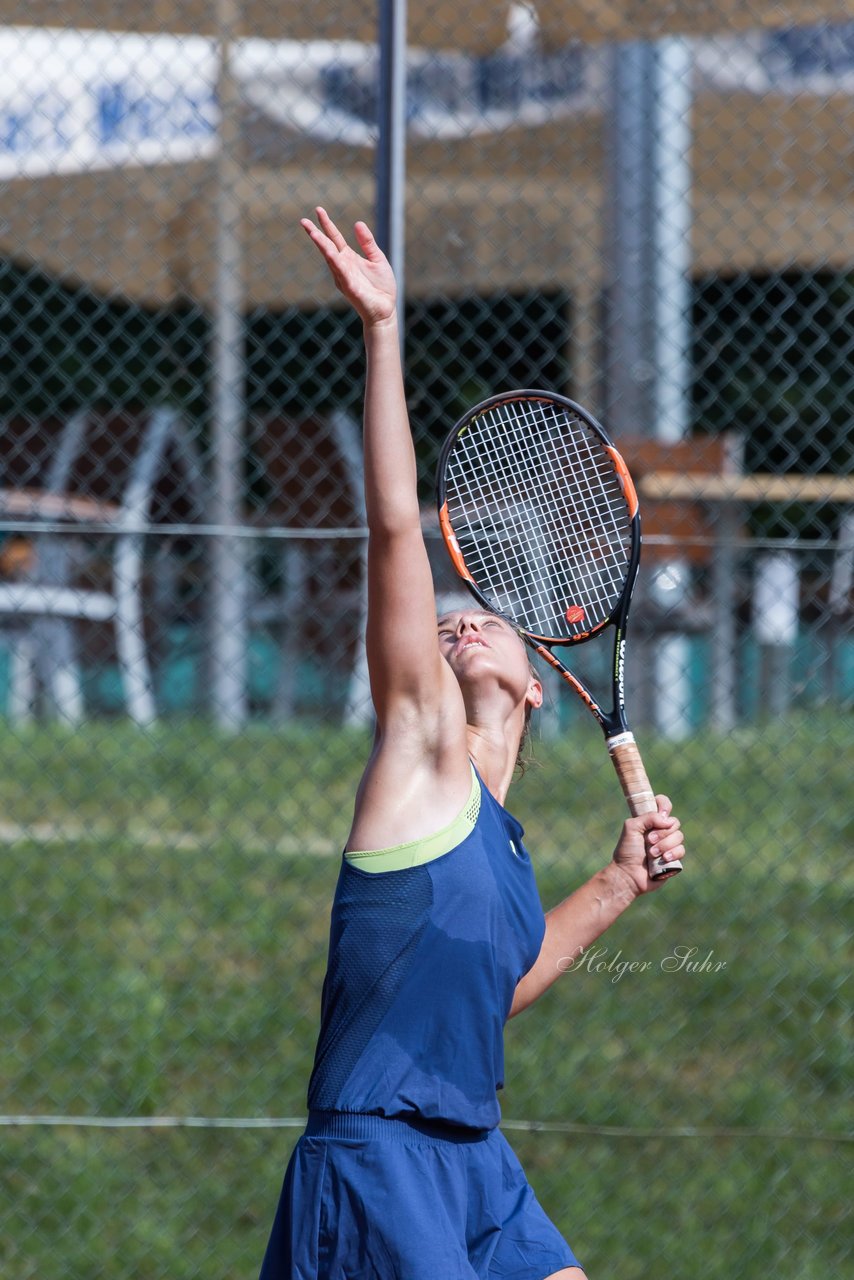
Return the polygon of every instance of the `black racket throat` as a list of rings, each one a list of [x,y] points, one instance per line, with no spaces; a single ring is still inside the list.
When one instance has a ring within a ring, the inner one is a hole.
[[[525,638],[535,653],[557,672],[581,699],[597,720],[607,740],[630,732],[626,718],[624,698],[625,648],[625,636],[618,631],[614,644],[612,667],[612,701],[610,710],[596,697],[590,687],[568,668],[548,645]]]

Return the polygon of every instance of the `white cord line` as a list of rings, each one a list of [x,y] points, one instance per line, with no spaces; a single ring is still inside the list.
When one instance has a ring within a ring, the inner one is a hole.
[[[754,1138],[772,1141],[790,1140],[835,1143],[854,1143],[854,1132],[805,1131],[745,1126],[716,1127],[680,1126],[661,1128],[638,1128],[627,1126],[590,1125],[567,1122],[512,1120],[501,1120],[501,1128],[515,1131],[598,1136],[614,1138],[645,1139],[663,1138],[667,1139],[696,1138],[702,1139],[731,1138],[735,1139]]]
[[[750,1138],[774,1141],[791,1140],[833,1143],[854,1143],[854,1133],[781,1129],[745,1126],[713,1127],[679,1126],[664,1128],[641,1128],[552,1121],[503,1119],[500,1128],[520,1132],[543,1133],[635,1139],[675,1139]],[[122,1130],[127,1129],[175,1129],[184,1128],[249,1130],[304,1129],[307,1117],[114,1116],[110,1117],[87,1115],[20,1115],[0,1115],[0,1127],[66,1127]]]
[[[256,1129],[305,1128],[306,1117],[248,1117],[242,1118],[187,1116],[117,1116],[111,1117],[88,1115],[0,1115],[0,1127],[64,1127],[110,1129],[140,1129],[195,1128]]]
[[[67,822],[44,822],[24,823],[0,822],[0,846],[34,843],[41,845],[66,845],[70,843],[109,843],[121,841],[134,847],[175,852],[208,852],[215,841],[226,841],[240,846],[242,852],[248,855],[269,854],[288,857],[306,855],[340,857],[341,843],[321,836],[287,836],[263,841],[255,831],[243,831],[238,828],[209,832],[162,830],[134,825],[126,829],[104,822],[84,823],[72,820]]]
[[[108,529],[110,537],[145,535],[179,538],[232,536],[250,540],[259,540],[308,542],[336,540],[365,541],[370,534],[366,526],[314,528],[235,526],[181,524],[140,524]],[[796,537],[764,538],[738,537],[727,541],[720,537],[695,534],[678,535],[645,533],[643,544],[668,548],[718,548],[724,543],[738,551],[787,549],[808,552],[839,552],[845,545],[836,538],[801,539]],[[54,522],[32,522],[0,520],[0,533],[40,533],[77,535],[105,533],[103,525],[75,524],[72,529]],[[439,529],[427,523],[423,530],[425,538],[438,540],[441,536]]]

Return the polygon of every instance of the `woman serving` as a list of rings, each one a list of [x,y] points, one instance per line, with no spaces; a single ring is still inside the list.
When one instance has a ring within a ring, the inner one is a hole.
[[[415,458],[405,401],[393,272],[365,223],[356,223],[354,249],[322,208],[301,224],[326,262],[339,290],[362,319],[367,363],[364,426],[366,508],[369,531],[367,653],[376,724],[374,744],[357,795],[334,902],[317,1053],[309,1087],[309,1122],[291,1157],[260,1280],[507,1280],[577,1280],[585,1275],[569,1246],[541,1208],[499,1126],[504,1023],[537,1000],[567,966],[641,894],[658,887],[646,871],[648,854],[670,861],[685,856],[680,825],[663,795],[656,812],[625,821],[611,861],[544,917],[520,824],[503,807],[530,715],[542,703],[542,689],[519,634],[499,616],[472,607],[437,617],[431,573],[421,530]]]

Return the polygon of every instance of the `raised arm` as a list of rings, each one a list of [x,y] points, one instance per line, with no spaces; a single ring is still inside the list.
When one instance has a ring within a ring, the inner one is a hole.
[[[467,777],[464,707],[457,682],[439,653],[433,581],[421,530],[415,455],[405,399],[396,310],[396,283],[390,266],[364,221],[354,226],[358,249],[351,247],[324,209],[317,208],[317,224],[305,218],[301,224],[325,260],[337,287],[362,319],[367,362],[364,426],[365,497],[369,531],[367,652],[372,695],[377,716],[380,748],[392,738],[397,760],[403,747],[410,767],[424,757],[434,762],[450,748],[452,776],[459,772],[464,789]],[[385,761],[384,792],[393,786],[394,761]],[[447,761],[438,770],[446,775]]]

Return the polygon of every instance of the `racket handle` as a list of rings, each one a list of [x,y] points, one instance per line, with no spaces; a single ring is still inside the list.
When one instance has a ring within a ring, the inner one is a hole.
[[[616,771],[631,814],[637,816],[657,811],[657,803],[632,732],[624,732],[607,739],[608,749]],[[682,871],[682,865],[680,861],[663,862],[658,858],[649,858],[648,868],[651,879],[657,879]]]

